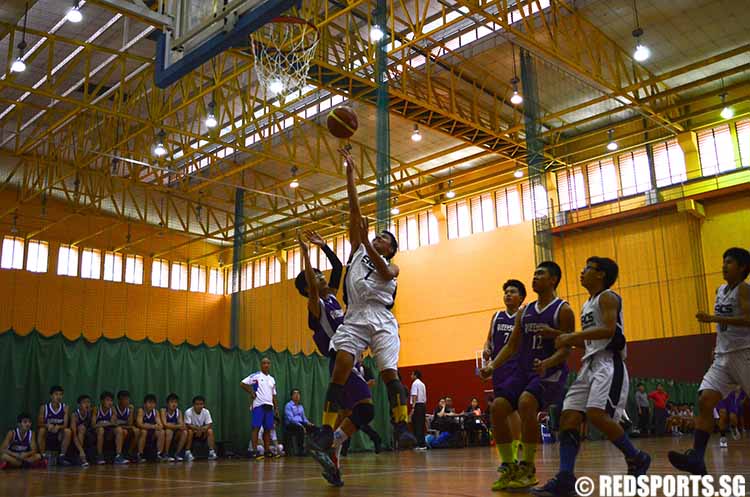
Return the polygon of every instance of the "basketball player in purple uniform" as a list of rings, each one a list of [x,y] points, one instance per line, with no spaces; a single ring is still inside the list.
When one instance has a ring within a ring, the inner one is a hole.
[[[497,418],[500,422],[496,431],[496,443],[502,445],[498,449],[501,455],[500,477],[492,486],[492,490],[517,489],[528,488],[538,483],[534,462],[538,437],[538,411],[562,400],[568,369],[565,362],[570,352],[568,348],[556,350],[554,338],[539,332],[546,326],[570,332],[574,329],[574,316],[569,304],[556,295],[556,290],[561,278],[561,268],[553,261],[544,261],[536,267],[531,285],[538,298],[517,312],[514,327],[508,340],[490,365],[482,369],[480,375],[487,380],[494,371],[518,353],[516,373],[504,380],[498,389]],[[517,464],[513,461],[512,438],[507,420],[514,410],[518,410],[522,426],[523,460]]]
[[[135,418],[136,410],[130,400],[130,395],[128,390],[121,390],[117,392],[117,401],[114,407],[115,411],[115,415],[114,422],[121,428],[123,435],[123,448],[130,447],[125,450],[132,456],[137,452],[137,443],[139,439],[140,431],[135,424]]]
[[[24,413],[17,416],[17,427],[7,433],[0,447],[0,469],[4,469],[6,466],[17,467],[28,467],[42,462],[42,459],[37,450],[35,439],[31,427],[32,421],[30,415]]]
[[[303,258],[304,270],[295,280],[295,285],[300,294],[308,298],[308,325],[313,332],[313,338],[320,352],[330,357],[330,367],[331,373],[335,366],[335,352],[331,344],[331,339],[344,320],[344,313],[335,295],[340,274],[341,263],[336,256],[315,233],[306,234],[308,241],[316,243],[324,251],[336,273],[332,274],[331,282],[327,283],[322,273],[312,267],[307,244],[301,238],[299,244]],[[324,469],[323,477],[331,484],[337,486],[343,485],[340,474],[339,464],[341,447],[358,429],[369,424],[375,416],[368,383],[356,369],[346,380],[340,406],[344,419],[335,431],[331,450],[311,447],[311,455]]]
[[[490,361],[496,357],[508,341],[515,326],[516,314],[519,308],[526,297],[525,285],[518,280],[512,279],[504,283],[503,287],[505,310],[497,312],[493,315],[484,353],[485,360]],[[502,365],[493,371],[492,378],[495,399],[491,410],[493,430],[497,433],[498,429],[511,432],[513,460],[517,463],[521,437],[521,422],[517,410],[507,417],[502,417],[501,397],[505,391],[503,385],[513,377],[517,369],[517,355],[514,355]],[[496,444],[497,450],[501,453],[501,444]],[[508,425],[501,428],[496,428],[501,425]]]
[[[559,350],[586,346],[581,368],[575,381],[570,387],[565,397],[560,424],[560,469],[556,476],[542,487],[532,489],[533,494],[543,497],[558,497],[576,495],[574,469],[580,442],[580,427],[585,418],[607,437],[624,455],[628,468],[628,474],[635,476],[645,475],[650,465],[651,456],[635,448],[619,423],[627,402],[629,382],[628,373],[624,363],[626,352],[626,340],[624,334],[621,297],[610,289],[617,279],[618,267],[614,260],[602,257],[589,257],[581,274],[581,284],[589,294],[589,298],[583,305],[581,315],[582,332],[574,333],[549,327],[542,332],[557,336],[555,343]]]
[[[94,408],[92,414],[92,427],[96,432],[97,440],[96,444],[97,448],[97,458],[96,463],[99,465],[105,464],[103,453],[105,439],[114,439],[116,452],[114,463],[118,465],[128,464],[128,460],[122,456],[123,441],[124,439],[123,429],[117,424],[113,406],[113,399],[114,395],[110,392],[106,391],[100,395],[100,406]]]
[[[63,402],[64,389],[60,386],[53,386],[50,390],[50,401],[40,406],[38,417],[38,438],[37,443],[39,451],[43,458],[47,459],[46,448],[48,439],[56,439],[60,446],[60,450],[57,461],[58,465],[69,466],[70,462],[66,459],[66,454],[71,442],[72,434],[68,426],[69,417],[68,408]]]
[[[78,408],[72,413],[70,425],[74,444],[79,454],[79,460],[81,467],[88,467],[89,464],[86,455],[86,449],[93,444],[93,434],[90,430],[92,414],[91,411],[91,398],[85,394],[79,396],[77,400]]]
[[[713,316],[701,311],[696,314],[697,321],[704,323],[716,323],[716,347],[714,353],[714,361],[705,375],[699,388],[698,414],[695,419],[694,442],[693,448],[683,453],[671,451],[667,454],[671,463],[677,469],[694,474],[706,474],[707,470],[704,462],[705,450],[714,427],[712,412],[721,399],[727,396],[734,386],[738,385],[746,392],[750,391],[750,285],[745,281],[750,273],[750,253],[746,249],[734,247],[726,250],[723,256],[723,277],[726,282],[717,289]]]
[[[170,460],[175,460],[179,462],[184,460],[182,453],[187,439],[187,429],[185,424],[184,417],[178,406],[179,398],[175,393],[170,393],[166,398],[167,406],[160,411],[162,423],[165,431],[165,436],[164,453],[168,455],[170,451],[173,440],[176,440],[176,446],[173,459],[170,455]]]
[[[161,418],[157,409],[157,400],[155,395],[151,394],[147,394],[144,398],[143,406],[139,408],[136,417],[136,425],[140,432],[138,442],[138,452],[136,462],[139,463],[145,462],[144,453],[145,447],[147,443],[154,441],[157,452],[157,460],[164,463],[170,459],[163,453],[164,447],[164,432]]]

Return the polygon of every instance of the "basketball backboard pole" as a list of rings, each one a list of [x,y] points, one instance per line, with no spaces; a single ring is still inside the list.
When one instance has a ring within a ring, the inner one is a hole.
[[[250,34],[291,8],[301,6],[301,0],[287,0],[251,1],[242,2],[238,1],[230,3],[226,9],[205,20],[204,25],[187,29],[181,25],[181,18],[187,14],[177,12],[175,20],[175,29],[158,33],[157,38],[156,61],[154,79],[157,87],[166,88],[191,71],[197,68],[225,50],[248,45]],[[186,40],[184,34],[195,33],[201,37],[206,36],[205,40],[199,39],[188,51],[185,46],[190,40]],[[171,61],[175,51],[181,55],[179,60]]]
[[[173,26],[173,18],[155,11],[146,6],[142,0],[89,0],[91,3],[103,6],[112,10],[156,27],[160,29],[171,29]]]

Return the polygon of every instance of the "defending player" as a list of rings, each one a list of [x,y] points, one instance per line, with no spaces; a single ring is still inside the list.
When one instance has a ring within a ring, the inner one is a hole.
[[[745,392],[750,391],[750,286],[745,281],[750,273],[750,253],[746,249],[734,247],[726,250],[723,256],[723,277],[726,282],[717,289],[713,315],[700,311],[695,316],[700,323],[717,323],[717,334],[714,361],[706,373],[699,388],[698,415],[695,419],[694,444],[692,448],[683,453],[671,451],[667,454],[674,468],[694,474],[707,474],[704,459],[706,447],[714,426],[711,414],[722,398],[726,397],[735,385],[740,385]]]
[[[559,333],[573,332],[574,327],[574,316],[569,304],[556,295],[556,290],[561,278],[561,268],[553,261],[544,261],[536,267],[531,285],[538,296],[537,301],[529,304],[517,313],[514,328],[508,340],[490,365],[480,371],[485,380],[498,368],[518,352],[518,366],[513,375],[503,380],[497,391],[499,395],[493,407],[493,416],[498,422],[493,432],[501,459],[500,476],[492,486],[493,490],[529,488],[537,483],[535,463],[536,444],[539,436],[538,412],[549,405],[559,403],[563,396],[568,370],[565,362],[570,352],[568,347],[555,349],[555,333],[541,334],[542,329],[557,329]],[[512,449],[512,437],[507,420],[514,410],[518,410],[522,427],[523,459],[516,465]]]
[[[626,353],[626,343],[623,326],[621,297],[610,289],[617,279],[619,266],[609,258],[589,257],[581,275],[581,283],[591,296],[583,305],[581,316],[582,331],[578,333],[561,333],[556,330],[544,330],[558,335],[555,344],[561,350],[574,346],[579,347],[586,345],[581,368],[576,380],[570,387],[565,397],[560,428],[560,468],[558,474],[542,487],[533,489],[532,493],[538,496],[555,497],[573,495],[575,483],[574,468],[580,442],[580,428],[585,416],[588,421],[605,435],[624,454],[628,467],[628,474],[637,476],[646,474],[652,460],[648,454],[635,448],[618,422],[627,403],[629,379],[624,361]]]
[[[60,445],[60,451],[57,459],[57,463],[62,466],[69,466],[70,462],[66,459],[66,454],[71,442],[72,436],[71,430],[68,427],[69,415],[68,406],[63,403],[64,389],[60,386],[53,386],[50,390],[50,401],[40,406],[38,416],[38,425],[37,444],[39,451],[43,458],[48,459],[48,454],[46,454],[46,448],[48,439],[56,439]]]

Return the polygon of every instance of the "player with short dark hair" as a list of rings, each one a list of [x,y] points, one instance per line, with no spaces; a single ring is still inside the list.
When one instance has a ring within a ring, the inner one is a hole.
[[[103,454],[103,450],[105,439],[114,439],[116,454],[114,461],[116,465],[128,464],[128,460],[122,456],[124,436],[123,429],[117,424],[113,406],[113,393],[106,391],[100,395],[100,405],[93,409],[91,418],[92,426],[96,433],[97,440],[96,444],[97,448],[97,457],[96,462],[99,466],[106,463]]]
[[[83,394],[78,397],[77,402],[78,406],[71,416],[70,426],[72,433],[72,438],[79,454],[79,459],[81,467],[87,467],[89,464],[86,457],[86,450],[89,446],[93,446],[95,442],[94,435],[90,429],[92,416],[90,396]]]
[[[723,277],[726,283],[717,288],[713,315],[700,311],[695,316],[700,323],[716,323],[716,343],[713,362],[704,376],[699,388],[698,413],[695,419],[694,441],[693,448],[683,453],[671,451],[667,454],[674,468],[694,474],[707,474],[704,460],[706,447],[714,426],[712,415],[714,409],[725,396],[738,384],[745,392],[750,391],[750,285],[745,281],[750,273],[750,252],[742,248],[734,247],[724,251],[722,269]]]
[[[492,361],[507,343],[515,325],[516,315],[527,295],[525,286],[520,280],[510,279],[502,285],[505,310],[496,312],[492,318],[488,335],[484,348],[483,357],[485,361]],[[494,395],[493,406],[490,410],[492,426],[509,425],[504,427],[510,430],[512,439],[511,446],[514,461],[518,461],[521,444],[521,421],[517,409],[507,416],[505,412],[499,404],[502,404],[503,383],[512,381],[518,366],[516,353],[500,367],[494,370],[492,376]],[[501,450],[501,444],[495,444],[499,454]],[[494,409],[495,400],[498,404],[499,409]]]
[[[135,422],[136,410],[130,400],[130,394],[128,390],[121,390],[117,392],[117,401],[114,407],[115,411],[114,422],[122,429],[123,443],[123,448],[129,446],[128,451],[132,460],[135,460],[137,452],[137,446],[140,435],[140,431]]]
[[[185,424],[184,417],[178,406],[179,398],[175,393],[170,393],[166,399],[166,407],[160,410],[161,419],[165,432],[164,453],[168,456],[170,460],[182,461],[184,460],[182,452],[186,443],[187,435],[187,429]],[[176,438],[176,445],[173,457],[169,455],[172,443]]]
[[[573,495],[576,481],[574,474],[575,461],[580,444],[580,427],[585,418],[608,438],[623,454],[627,463],[629,475],[639,476],[646,474],[652,458],[646,453],[635,448],[619,422],[627,403],[629,380],[627,369],[624,363],[626,352],[626,340],[624,334],[621,297],[610,288],[617,279],[618,266],[612,259],[601,257],[589,257],[581,274],[581,284],[589,294],[589,298],[583,305],[581,315],[582,332],[558,333],[555,345],[559,350],[585,346],[581,369],[565,396],[560,424],[560,471],[546,485],[531,490],[535,495],[549,497]]]
[[[143,454],[147,443],[154,440],[157,452],[157,460],[164,463],[170,459],[163,453],[164,449],[164,432],[161,418],[157,409],[157,397],[153,394],[145,395],[142,407],[138,409],[136,417],[136,426],[140,431],[138,441],[137,463],[146,462]]]
[[[569,304],[557,296],[556,289],[561,279],[561,268],[551,260],[539,263],[535,270],[532,282],[533,289],[539,298],[516,312],[513,329],[507,341],[491,363],[480,371],[481,378],[488,379],[493,375],[494,371],[517,354],[517,367],[514,374],[502,381],[496,391],[496,399],[493,405],[493,419],[498,422],[493,433],[496,438],[501,459],[500,476],[492,486],[493,490],[529,488],[537,483],[535,463],[536,445],[539,435],[538,412],[546,406],[559,403],[563,396],[568,372],[566,360],[570,352],[569,347],[555,349],[555,337],[561,333],[573,332],[575,318]],[[523,444],[523,457],[519,464],[515,462],[512,447],[512,436],[507,419],[517,409],[521,419],[521,437]]]
[[[6,466],[17,467],[31,467],[40,464],[45,465],[45,462],[37,450],[35,438],[31,429],[32,421],[30,414],[22,413],[17,418],[17,426],[15,429],[8,431],[0,447],[0,469],[4,469]]]
[[[50,388],[49,392],[50,396],[50,401],[40,406],[37,421],[38,426],[37,443],[40,453],[44,459],[50,458],[46,451],[48,439],[55,439],[60,445],[60,451],[57,459],[57,463],[62,466],[68,466],[71,464],[67,459],[66,454],[71,442],[72,436],[71,430],[68,427],[69,416],[68,407],[63,401],[64,389],[57,385]]]

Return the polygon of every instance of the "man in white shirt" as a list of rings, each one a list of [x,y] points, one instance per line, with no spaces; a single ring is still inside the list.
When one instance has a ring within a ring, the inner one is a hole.
[[[258,445],[258,430],[263,426],[263,442],[265,457],[269,458],[273,456],[270,450],[270,435],[274,427],[274,417],[278,416],[275,378],[269,374],[271,363],[270,358],[264,357],[261,361],[261,370],[250,375],[241,381],[241,387],[250,394],[252,401],[252,438],[249,456],[259,460],[263,459],[264,454],[256,453],[255,449]]]
[[[195,396],[192,401],[193,406],[184,412],[184,418],[188,430],[186,445],[185,458],[188,462],[194,459],[191,451],[193,439],[206,439],[209,449],[208,460],[215,460],[217,457],[215,450],[215,442],[214,433],[212,429],[212,418],[209,410],[205,408],[205,398],[201,396]]]
[[[417,440],[417,445],[416,450],[426,450],[425,431],[426,403],[426,386],[421,380],[422,375],[419,370],[412,371],[412,378],[413,382],[411,386],[410,399],[410,403],[412,407],[412,412],[411,416],[414,433]]]

